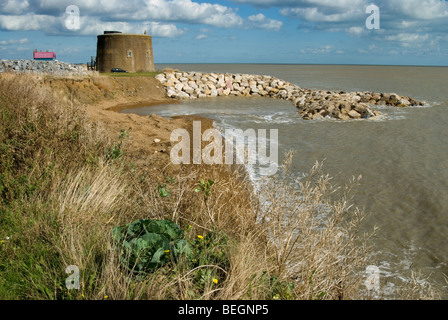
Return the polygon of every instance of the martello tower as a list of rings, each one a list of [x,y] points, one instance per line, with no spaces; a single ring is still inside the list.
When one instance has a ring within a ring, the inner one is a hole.
[[[152,45],[152,37],[148,35],[126,34],[116,31],[105,31],[103,35],[98,35],[97,46],[97,60],[96,58],[97,70],[100,72],[111,72],[111,69],[116,68],[120,68],[130,72],[155,72]]]

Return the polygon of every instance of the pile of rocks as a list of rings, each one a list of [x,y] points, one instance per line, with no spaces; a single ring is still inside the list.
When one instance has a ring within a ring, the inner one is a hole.
[[[58,61],[51,61],[29,60],[0,60],[0,73],[6,72],[23,73],[51,74],[53,75],[62,76],[72,75],[75,76],[85,76],[91,74],[91,71],[88,71],[84,66],[78,65],[74,65]]]
[[[180,99],[191,99],[207,97],[228,96],[268,96],[274,98],[291,99],[295,96],[299,96],[301,89],[294,85],[285,81],[269,76],[241,74],[223,74],[211,73],[189,72],[166,72],[155,76],[166,88],[168,97]]]
[[[242,74],[229,74],[167,71],[155,77],[163,84],[169,97],[177,99],[191,99],[222,96],[255,96],[268,97],[292,101],[304,119],[319,119],[327,117],[344,120],[353,119],[373,119],[381,114],[377,111],[372,109],[370,105],[388,105],[400,107],[415,105],[423,105],[424,103],[409,97],[400,96],[396,94],[391,94],[367,92],[345,92],[327,91],[304,89],[290,83],[271,76]]]
[[[411,106],[422,105],[425,103],[409,97],[400,96],[396,94],[365,92],[341,92],[314,90],[307,90],[301,97],[294,100],[294,104],[298,107],[300,113],[304,119],[320,119],[327,116],[343,120],[354,119],[367,119],[381,115],[379,111],[369,108],[373,105],[384,105],[400,107],[406,107]]]

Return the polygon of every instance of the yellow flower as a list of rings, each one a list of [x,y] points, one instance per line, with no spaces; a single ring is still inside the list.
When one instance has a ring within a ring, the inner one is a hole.
[[[213,283],[217,284],[218,283],[218,279],[214,278],[213,281]]]
[[[170,250],[166,250],[163,252],[168,253],[170,252]]]
[[[201,235],[196,236],[200,239],[203,239],[203,236]]]
[[[109,297],[106,295],[103,297],[106,299]]]

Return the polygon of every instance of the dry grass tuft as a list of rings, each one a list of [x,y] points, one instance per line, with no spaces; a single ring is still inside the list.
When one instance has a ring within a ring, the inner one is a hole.
[[[282,170],[282,175],[271,180],[262,186],[261,193],[265,199],[260,218],[267,231],[268,243],[274,253],[276,270],[280,277],[287,279],[294,279],[296,286],[296,292],[299,299],[344,299],[352,297],[359,290],[360,279],[354,275],[356,270],[366,265],[366,248],[362,240],[357,235],[357,228],[364,215],[357,209],[352,207],[348,201],[351,188],[355,187],[358,180],[351,181],[347,186],[339,187],[332,185],[331,178],[327,175],[322,174],[322,165],[317,163],[306,177],[300,180],[298,189],[292,186],[289,169],[293,156],[291,151],[286,157]]]

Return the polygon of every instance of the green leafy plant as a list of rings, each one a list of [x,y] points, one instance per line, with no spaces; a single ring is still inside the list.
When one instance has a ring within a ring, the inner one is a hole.
[[[127,225],[115,227],[112,232],[113,239],[121,250],[120,259],[121,264],[128,270],[137,275],[145,275],[164,265],[172,260],[174,260],[181,254],[189,255],[192,251],[188,242],[182,238],[183,233],[179,226],[169,220],[160,220],[144,219],[135,221]]]
[[[197,290],[202,291],[207,285],[211,285],[213,283],[217,284],[220,281],[217,279],[226,279],[226,272],[230,267],[230,262],[228,256],[229,247],[234,243],[227,234],[219,232],[210,232],[203,236],[198,234],[195,240],[191,242],[192,247],[192,251],[189,257],[189,265],[194,271],[192,274]],[[217,282],[215,283],[215,278]]]
[[[166,187],[166,184],[161,184],[163,185],[159,185],[158,188],[159,196],[162,197],[167,197],[171,196],[172,193],[171,190]]]
[[[106,151],[106,157],[105,155],[106,161],[114,160],[119,158],[123,155],[123,151],[121,149],[121,141],[119,144],[115,145],[109,146]]]
[[[158,187],[159,196],[162,197],[167,197],[171,196],[172,192],[167,186],[166,184],[169,183],[174,183],[175,181],[175,179],[171,177],[167,177],[165,182],[167,183],[163,184],[160,184]]]
[[[128,138],[129,137],[129,133],[125,130],[121,130],[119,135],[119,139],[123,140]]]
[[[210,196],[211,192],[211,188],[214,183],[214,181],[210,180],[210,179],[206,181],[204,179],[200,179],[202,180],[199,180],[198,186],[195,190],[195,192],[199,193],[200,192],[205,192],[205,196],[207,197]]]
[[[105,157],[107,161],[114,160],[119,158],[123,156],[124,152],[122,150],[122,145],[125,139],[129,138],[129,133],[125,130],[121,130],[119,136],[120,142],[112,145],[107,148]]]

